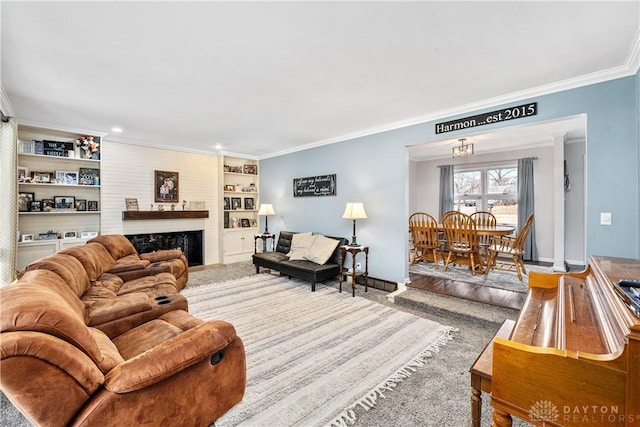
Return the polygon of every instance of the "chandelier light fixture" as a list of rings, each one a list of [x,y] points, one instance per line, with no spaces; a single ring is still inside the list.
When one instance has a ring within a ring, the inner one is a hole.
[[[460,142],[460,146],[457,146],[453,147],[452,151],[453,153],[452,157],[454,158],[469,155],[473,155],[474,153],[474,147],[472,143],[468,144],[465,144],[466,138],[461,138],[457,140]]]

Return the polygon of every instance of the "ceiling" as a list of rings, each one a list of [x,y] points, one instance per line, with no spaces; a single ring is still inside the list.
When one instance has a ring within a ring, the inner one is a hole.
[[[1,77],[3,106],[22,123],[99,133],[119,141],[209,153],[224,152],[262,158],[492,106],[498,103],[633,74],[639,69],[640,2],[504,2],[243,2],[187,2],[9,1],[0,1],[1,35]],[[121,133],[112,132],[113,127],[123,128]]]

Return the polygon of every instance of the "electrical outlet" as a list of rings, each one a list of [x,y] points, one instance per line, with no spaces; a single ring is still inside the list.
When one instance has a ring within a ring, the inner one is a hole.
[[[357,263],[356,266],[356,271],[360,271],[361,269],[361,263]]]

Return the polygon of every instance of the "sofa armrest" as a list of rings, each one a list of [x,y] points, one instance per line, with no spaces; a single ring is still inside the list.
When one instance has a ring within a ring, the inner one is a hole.
[[[88,326],[94,326],[98,325],[145,311],[149,311],[154,307],[148,295],[138,292],[123,295],[116,298],[105,300],[99,300],[92,303],[87,309],[88,319]]]
[[[166,250],[163,250],[155,252],[145,253],[139,255],[140,259],[149,261],[152,263],[170,260],[175,259],[179,259],[183,254],[181,250],[175,249],[170,249]]]
[[[175,337],[115,367],[105,377],[105,389],[115,393],[126,393],[142,389],[159,382],[174,375],[225,348],[236,338],[235,328],[230,323],[220,320],[211,320],[186,331]]]

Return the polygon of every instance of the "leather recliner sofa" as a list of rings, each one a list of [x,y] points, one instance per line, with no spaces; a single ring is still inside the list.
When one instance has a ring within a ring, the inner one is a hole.
[[[142,259],[135,254],[116,236],[105,240],[112,244],[111,251],[97,241],[66,249],[32,263],[20,272],[18,281],[0,289],[0,386],[7,396],[28,419],[37,425],[209,425],[243,398],[246,380],[244,345],[232,325],[221,320],[202,321],[187,313],[187,300],[177,292],[183,286],[175,275],[186,279],[186,259],[177,251],[156,252],[151,259]],[[118,256],[118,263],[111,254],[118,247],[124,248]]]

